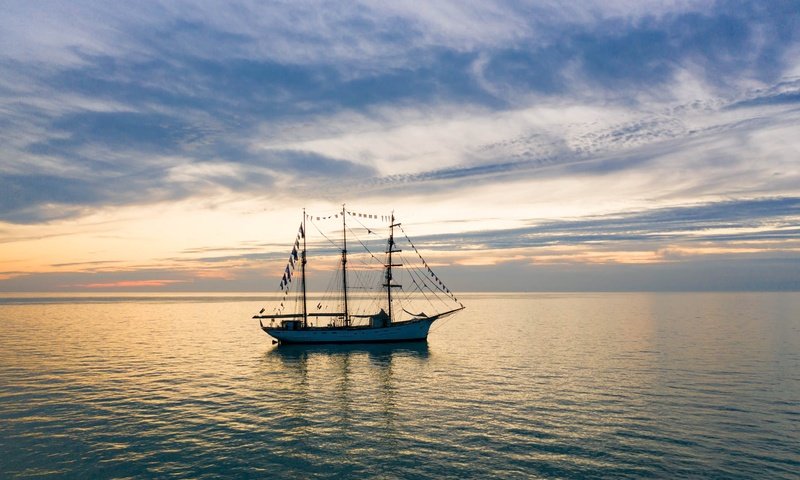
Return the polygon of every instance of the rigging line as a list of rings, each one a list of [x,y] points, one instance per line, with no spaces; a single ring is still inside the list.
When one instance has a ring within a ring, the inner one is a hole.
[[[413,243],[402,228],[402,226],[398,226],[418,256],[423,262],[427,267],[427,265],[425,261],[414,244]],[[437,281],[441,283],[441,288],[434,283],[434,285],[438,289],[445,295],[451,298],[455,301],[451,293],[449,293],[445,290],[449,290],[443,282],[436,276]],[[432,274],[433,273],[429,266],[428,268]]]
[[[428,303],[433,307],[433,303],[427,296],[422,288],[418,283],[413,277],[415,275],[420,276],[420,274],[415,271],[416,269],[413,270],[409,269],[409,273],[411,277],[412,281],[419,291],[423,296]],[[419,279],[424,285],[424,281],[421,278]]]
[[[419,292],[419,293],[427,303],[429,305],[433,308],[433,303],[428,299],[426,294],[413,277],[411,277],[411,281],[415,286],[415,292]],[[409,294],[408,298],[411,299],[412,295],[413,294]]]
[[[430,283],[427,279],[427,274],[420,269],[415,267],[415,270],[417,270],[417,274],[421,277],[420,279],[423,284],[432,294],[435,299],[442,303],[447,304],[447,302],[442,299],[441,296],[430,287]],[[438,285],[434,284],[432,285],[438,289],[442,294],[446,295],[444,291],[439,288]],[[431,301],[431,305],[433,308],[433,304]]]
[[[336,291],[334,286],[338,284],[339,267],[337,265],[337,268],[329,278],[328,283],[322,296],[317,304],[323,306],[317,310],[327,309],[329,303],[333,303],[334,299],[337,299],[336,295],[339,291]]]
[[[435,332],[449,322],[449,321],[454,317],[450,316],[439,322],[439,324],[434,326],[431,330],[431,332]]]
[[[365,229],[367,230],[369,234],[377,235],[373,229],[371,229],[358,220],[358,217],[357,217],[350,212],[347,213],[351,213],[351,217]]]
[[[337,249],[341,249],[341,245],[334,242],[320,230],[320,228],[315,224],[313,220],[310,220],[311,223],[320,234],[321,235]]]
[[[287,286],[287,290],[285,293],[282,288],[281,292],[285,295],[288,294],[288,289],[291,288]],[[278,310],[278,308],[277,303],[276,305],[273,309],[273,311],[277,312]],[[261,307],[265,310],[268,305],[268,304]],[[294,272],[294,269],[293,270]]]
[[[412,269],[416,270],[420,276],[420,281],[421,280],[423,284],[428,285],[429,282],[428,277],[428,273],[424,271],[420,268],[412,264],[410,264]],[[435,287],[439,290],[444,294],[445,292],[439,288],[437,284],[436,284],[432,281],[429,283],[433,283]],[[438,299],[439,295],[436,295],[437,299]]]
[[[360,239],[352,229],[348,227],[348,229],[351,233],[372,258],[376,260],[376,261],[380,261],[369,249]],[[369,233],[375,233],[373,232],[369,231],[371,232]]]
[[[441,301],[438,296],[428,285],[425,279],[426,278],[425,273],[416,268],[413,270],[408,270],[411,272],[413,271],[418,278],[420,283],[429,290],[432,294],[434,299]],[[432,308],[436,308],[433,302],[425,293],[422,287],[420,287],[418,283],[414,282],[420,290],[420,292],[431,307]]]
[[[408,275],[408,277],[412,282],[415,286],[417,290],[424,294],[420,285],[422,281],[421,275],[416,271],[417,269],[406,259],[404,255],[401,254],[400,257],[403,262],[408,267],[404,270]],[[406,298],[411,298],[413,292],[407,292]]]

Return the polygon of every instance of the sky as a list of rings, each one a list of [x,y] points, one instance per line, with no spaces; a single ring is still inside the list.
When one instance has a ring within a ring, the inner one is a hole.
[[[342,208],[383,215],[394,211],[428,260],[453,291],[800,290],[800,1],[694,1],[468,2],[182,2],[0,1],[0,291],[275,291],[305,207],[312,216],[328,216]],[[320,229],[332,234],[337,225],[321,222]]]

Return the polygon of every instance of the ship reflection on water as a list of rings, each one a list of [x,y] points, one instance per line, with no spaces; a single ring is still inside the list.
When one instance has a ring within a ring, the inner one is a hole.
[[[429,361],[431,353],[427,342],[391,344],[304,345],[283,345],[275,346],[265,353],[261,364],[262,374],[269,377],[280,376],[279,381],[268,384],[273,393],[279,396],[284,407],[283,412],[306,426],[303,430],[307,434],[317,429],[338,431],[340,435],[346,435],[350,428],[363,428],[370,425],[386,427],[394,424],[397,416],[398,396],[405,397],[409,394],[408,387],[403,385],[403,377],[410,371],[419,370],[420,364]]]
[[[331,345],[277,345],[265,354],[270,358],[277,358],[287,366],[303,362],[311,357],[341,358],[366,357],[377,366],[389,365],[394,357],[426,359],[430,354],[428,342],[409,342],[407,343],[359,344]]]

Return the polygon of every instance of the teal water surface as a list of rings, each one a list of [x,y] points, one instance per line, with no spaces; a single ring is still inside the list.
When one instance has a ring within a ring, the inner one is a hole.
[[[244,295],[75,296],[11,295],[0,296],[0,477],[127,477],[404,478],[797,478],[800,465],[800,293],[605,294],[465,294],[466,310],[434,328],[427,344],[334,347],[276,347],[249,317],[260,308],[260,299]]]

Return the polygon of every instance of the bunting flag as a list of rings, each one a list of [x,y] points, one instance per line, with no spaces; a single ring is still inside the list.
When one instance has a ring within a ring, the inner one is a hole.
[[[403,230],[401,226],[400,228],[409,243],[409,244],[415,252],[426,269],[430,274],[431,278],[435,281],[433,285],[435,287],[441,292],[446,294],[450,298],[462,307],[463,305],[438,277],[434,273],[423,257],[422,257],[417,248]],[[427,281],[422,283],[427,287]],[[433,291],[429,286],[428,288]],[[421,276],[419,280],[422,280]]]
[[[291,253],[291,258],[295,259],[294,260],[295,262],[298,258],[298,254],[297,249],[298,248],[294,247]]]
[[[305,238],[305,234],[303,226],[303,224],[301,223],[299,228],[300,236],[301,238]]]
[[[347,210],[345,210],[340,214],[343,216],[349,216],[359,218],[376,220],[387,221],[391,221],[391,216],[389,215],[372,214],[355,212]],[[307,213],[305,218],[318,221],[320,220],[339,219],[340,213],[330,215],[326,216],[313,216]],[[304,238],[304,233],[301,227],[301,238]]]
[[[288,281],[291,281],[291,270],[289,266],[288,264],[285,270],[285,275]]]

